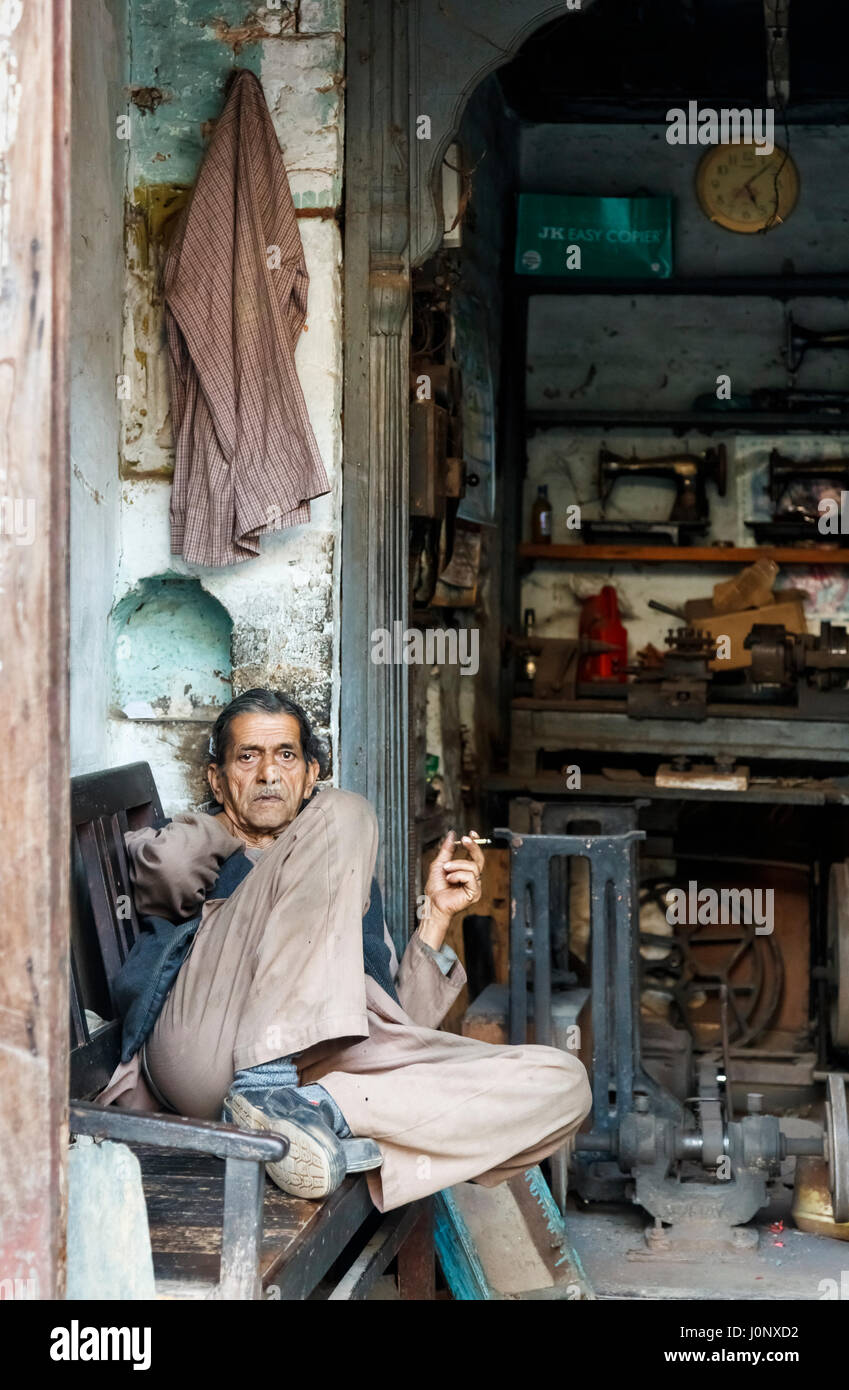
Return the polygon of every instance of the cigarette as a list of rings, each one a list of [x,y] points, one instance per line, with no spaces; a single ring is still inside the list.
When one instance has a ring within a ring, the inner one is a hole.
[[[471,838],[476,844],[484,846],[491,845],[493,841],[487,838],[481,838],[475,835],[472,835],[467,838]]]

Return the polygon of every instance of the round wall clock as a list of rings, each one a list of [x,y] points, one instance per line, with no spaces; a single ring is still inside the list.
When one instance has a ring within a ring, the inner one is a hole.
[[[754,145],[726,144],[713,147],[706,152],[699,164],[696,175],[696,192],[703,212],[714,222],[732,231],[746,233],[768,230],[786,220],[795,206],[799,195],[799,176],[797,168],[789,153],[777,146],[767,155],[758,154]]]

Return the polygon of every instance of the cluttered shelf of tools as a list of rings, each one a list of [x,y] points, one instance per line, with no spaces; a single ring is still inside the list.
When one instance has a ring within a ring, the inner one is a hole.
[[[519,544],[518,553],[521,560],[546,560],[557,563],[580,564],[589,562],[618,563],[673,563],[681,565],[703,564],[720,565],[750,563],[760,559],[770,559],[781,565],[799,564],[806,565],[818,564],[840,566],[849,565],[849,547],[827,547],[713,546],[627,545],[582,543],[562,544],[537,544],[527,542]]]

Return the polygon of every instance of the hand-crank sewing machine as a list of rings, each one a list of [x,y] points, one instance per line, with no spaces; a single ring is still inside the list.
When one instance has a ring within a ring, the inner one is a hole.
[[[778,544],[801,540],[820,544],[825,540],[845,544],[849,543],[849,536],[838,529],[834,535],[820,531],[821,514],[818,507],[819,498],[824,494],[823,484],[831,484],[833,488],[849,492],[849,458],[794,459],[784,456],[775,448],[770,452],[767,491],[774,508],[771,520],[746,522],[758,542]]]
[[[747,1250],[758,1244],[757,1231],[744,1225],[768,1202],[768,1186],[789,1154],[825,1159],[835,1221],[849,1221],[849,1122],[844,1081],[839,1074],[827,1075],[824,1124],[801,1138],[784,1133],[777,1115],[763,1112],[761,1093],[749,1093],[744,1115],[733,1112],[728,1038],[746,1036],[748,1005],[727,970],[704,971],[700,987],[715,994],[722,1023],[719,1044],[695,1058],[690,1048],[678,1059],[676,1083],[644,1055],[640,1021],[641,969],[637,850],[646,833],[637,828],[637,807],[605,803],[537,805],[532,834],[501,828],[493,833],[509,843],[511,867],[509,1041],[525,1043],[531,1025],[536,1043],[575,1049],[576,1020],[581,1017],[592,1038],[583,1053],[591,1078],[594,1110],[575,1142],[569,1187],[586,1200],[633,1200],[653,1218],[641,1257],[678,1257]],[[588,860],[590,998],[570,970],[570,872],[578,859]],[[846,945],[832,980],[832,1022],[836,1040],[849,1044]],[[552,1159],[553,1190],[562,1206],[566,1190],[566,1157],[563,1152]]]
[[[720,496],[725,496],[727,481],[727,457],[725,445],[721,444],[716,448],[709,448],[702,454],[684,452],[649,457],[623,456],[602,447],[599,454],[599,490],[603,507],[607,506],[616,483],[624,479],[659,478],[668,479],[675,483],[676,496],[668,519],[664,522],[604,518],[584,521],[584,529],[589,540],[602,540],[606,537],[636,541],[646,537],[657,540],[665,535],[681,544],[686,544],[692,536],[703,534],[709,529],[710,517],[706,482],[713,481]]]

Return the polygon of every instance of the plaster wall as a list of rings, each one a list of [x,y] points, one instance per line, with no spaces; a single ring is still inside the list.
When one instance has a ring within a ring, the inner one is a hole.
[[[733,392],[788,384],[783,360],[784,310],[781,301],[764,297],[598,296],[534,296],[530,303],[527,396],[529,409],[688,409],[697,395],[715,392],[718,374],[729,374]],[[619,195],[670,194],[676,199],[675,273],[696,276],[834,272],[845,269],[849,208],[849,184],[834,173],[849,166],[849,133],[842,127],[795,127],[790,144],[800,170],[802,193],[798,207],[784,225],[763,236],[734,235],[708,222],[698,207],[692,184],[701,148],[670,147],[657,126],[538,125],[521,129],[519,158],[521,191]],[[770,515],[763,488],[770,449],[800,458],[849,454],[849,436],[788,434],[765,437],[730,431],[676,437],[669,429],[556,428],[535,431],[528,439],[523,535],[530,535],[530,510],[538,485],[546,482],[553,505],[555,542],[580,541],[580,535],[566,528],[567,504],[579,501],[584,518],[600,516],[596,459],[602,442],[616,452],[647,455],[702,450],[723,440],[728,450],[730,488],[724,501],[709,484],[711,531],[706,539],[753,543],[743,521]],[[700,573],[684,566],[584,566],[580,569],[538,562],[522,582],[522,607],[534,609],[539,634],[565,637],[576,633],[581,598],[609,582],[616,586],[632,654],[650,641],[659,646],[673,620],[646,607],[649,597],[679,606],[686,598],[707,596],[713,583],[733,572],[723,568]],[[783,572],[781,584],[806,588],[808,626],[815,631],[822,618],[849,619],[849,584],[843,571],[794,567]],[[606,515],[667,518],[674,498],[669,484],[617,484]],[[846,387],[849,376],[848,354],[810,353],[797,376],[798,386]],[[846,325],[849,303],[834,298],[790,301],[794,319],[811,328]]]
[[[132,10],[130,87],[132,127],[126,218],[126,282],[124,365],[131,386],[122,406],[120,543],[113,603],[127,601],[149,577],[192,575],[232,620],[230,683],[222,683],[221,700],[257,684],[285,689],[305,704],[332,751],[337,739],[338,673],[337,621],[341,480],[341,238],[337,219],[342,189],[344,47],[341,4],[326,0],[258,7],[234,0],[212,6],[208,0],[141,0]],[[233,66],[252,68],[263,84],[292,189],[310,277],[308,319],[296,351],[296,365],[332,492],[312,503],[311,523],[264,537],[259,558],[221,569],[191,566],[170,553],[168,516],[173,455],[159,272],[170,225],[193,182],[214,121],[221,108],[224,81]],[[205,800],[203,770],[210,715],[208,701],[193,719],[178,699],[155,719],[127,717],[123,686],[110,711],[110,762],[144,758],[151,762],[168,812],[186,809]],[[162,651],[163,668],[181,669],[180,625],[175,626],[171,652]]]
[[[123,288],[122,221],[127,144],[117,136],[116,115],[123,109],[127,54],[125,7],[121,0],[75,0],[72,17],[71,270],[70,425],[71,468],[70,625],[71,672],[71,762],[73,774],[97,769],[108,763],[107,714],[111,676],[109,652],[105,638],[115,573],[120,489],[118,473],[119,422],[115,380],[121,370],[121,323]]]

